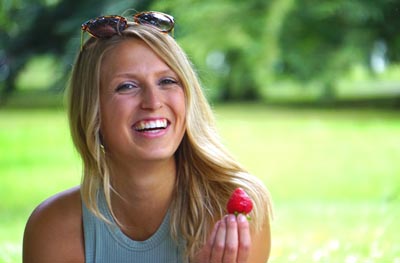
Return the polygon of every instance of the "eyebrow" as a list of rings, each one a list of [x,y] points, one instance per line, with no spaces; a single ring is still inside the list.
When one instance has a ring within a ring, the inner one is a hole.
[[[176,72],[169,68],[167,68],[163,69],[157,70],[153,72],[154,74],[152,75],[157,75],[172,74],[177,77],[178,77],[178,74]],[[134,72],[121,72],[123,73],[118,73],[113,76],[115,77],[136,77],[137,74]]]

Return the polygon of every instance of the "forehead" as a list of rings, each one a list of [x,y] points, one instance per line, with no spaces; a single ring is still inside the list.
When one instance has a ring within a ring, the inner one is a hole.
[[[102,62],[103,65],[108,63],[119,64],[124,62],[129,62],[129,61],[137,63],[143,62],[146,60],[152,60],[155,62],[165,63],[145,42],[139,39],[129,38],[117,43],[108,50],[106,52],[103,57]]]
[[[134,38],[130,38],[122,41],[116,44],[105,53],[101,63],[101,77],[109,76],[115,74],[123,72],[151,73],[159,71],[173,71],[162,58],[161,58],[142,40]]]

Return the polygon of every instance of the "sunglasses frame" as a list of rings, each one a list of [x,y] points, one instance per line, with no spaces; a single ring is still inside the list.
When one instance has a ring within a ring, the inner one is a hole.
[[[140,12],[134,15],[133,16],[133,22],[129,22],[125,17],[117,15],[112,15],[100,16],[89,20],[85,22],[81,25],[81,51],[84,43],[83,36],[84,32],[86,32],[90,35],[95,38],[102,39],[109,38],[115,35],[120,35],[122,31],[129,27],[131,25],[143,25],[150,26],[157,29],[161,32],[173,35],[173,32],[175,23],[174,18],[170,15],[161,12],[153,11],[147,11],[143,12]],[[108,25],[115,31],[107,34],[96,33],[92,28],[99,24]],[[167,22],[167,27],[163,28],[160,22]]]

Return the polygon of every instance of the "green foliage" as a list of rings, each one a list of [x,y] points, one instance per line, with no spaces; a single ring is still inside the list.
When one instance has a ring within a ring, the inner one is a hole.
[[[306,87],[310,85],[318,87],[320,96],[334,96],[336,86],[342,75],[355,65],[362,65],[370,72],[370,59],[374,44],[378,41],[382,41],[388,50],[384,58],[393,65],[399,61],[398,49],[400,40],[393,28],[400,28],[400,22],[396,18],[400,11],[393,0],[369,1],[354,0],[320,1],[307,0],[301,1],[286,0],[276,1],[259,1],[255,0],[245,1],[193,1],[188,2],[192,9],[186,8],[187,1],[159,1],[152,6],[156,9],[167,10],[177,16],[178,30],[177,38],[189,53],[199,70],[207,87],[210,97],[224,100],[243,99],[256,99],[262,97],[272,97],[281,86],[281,82],[294,82],[296,87],[299,83]]]
[[[42,90],[54,85],[59,78],[62,71],[60,64],[56,62],[56,57],[49,55],[44,56],[38,56],[31,59],[27,64],[17,80],[17,85],[20,90]]]
[[[0,8],[0,88],[8,92],[16,88],[15,83],[33,56],[56,56],[60,69],[60,78],[49,86],[63,86],[76,53],[79,49],[80,32],[79,27],[84,20],[103,14],[122,14],[125,10],[134,9],[139,11],[152,9],[171,13],[176,19],[176,38],[188,53],[195,65],[206,88],[209,98],[216,100],[274,100],[274,95],[281,92],[276,90],[293,82],[297,88],[300,84],[305,89],[293,92],[292,99],[296,99],[296,93],[305,91],[309,86],[316,87],[321,95],[313,100],[334,99],[338,84],[352,68],[362,66],[367,73],[367,79],[400,63],[400,36],[398,32],[400,25],[400,11],[396,0],[342,0],[328,1],[306,0],[297,1],[293,0],[250,0],[246,1],[230,0],[174,0],[154,1],[68,0],[4,0]],[[382,67],[377,70],[371,61],[373,55],[377,55]]]
[[[280,37],[280,46],[283,52],[282,53],[280,68],[281,74],[290,74],[302,81],[309,80],[316,78],[324,78],[331,81],[340,74],[344,72],[353,64],[358,62],[369,63],[368,58],[372,48],[372,45],[377,38],[375,29],[371,29],[369,25],[381,22],[384,15],[377,2],[355,1],[324,1],[320,2],[316,1],[298,1],[285,21],[284,28]]]
[[[21,1],[16,0],[12,1],[6,0],[4,7],[0,11],[0,21],[4,21],[0,29],[0,98],[5,97],[10,93],[16,89],[17,82],[20,76],[29,64],[31,60],[38,56],[51,57],[56,57],[59,70],[58,76],[50,76],[54,79],[42,87],[43,89],[56,88],[60,89],[64,88],[70,68],[79,49],[81,33],[80,27],[83,22],[89,19],[105,13],[119,14],[132,6],[132,1],[126,0],[119,1],[99,0],[87,0],[83,1],[75,0],[47,0],[39,1],[35,0]],[[153,1],[137,1],[136,6],[145,8]]]
[[[265,1],[233,1],[226,0],[222,1],[190,1],[191,10],[186,8],[187,1],[178,2],[174,1],[156,2],[153,9],[168,10],[177,17],[177,39],[188,53],[198,68],[211,98],[226,100],[245,99],[254,99],[258,97],[259,89],[257,75],[263,74],[257,69],[264,61],[263,59],[267,53],[262,52],[264,43],[260,41],[261,36],[265,33],[266,15],[270,3]]]

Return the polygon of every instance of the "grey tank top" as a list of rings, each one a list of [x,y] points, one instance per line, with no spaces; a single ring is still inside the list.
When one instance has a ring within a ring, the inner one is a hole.
[[[133,263],[137,262],[144,263],[181,263],[188,262],[183,259],[182,247],[173,240],[170,234],[169,227],[170,217],[168,212],[155,234],[145,241],[136,241],[126,236],[116,224],[106,204],[104,193],[98,195],[98,202],[100,211],[113,224],[108,224],[91,213],[83,203],[82,205],[85,253],[85,263]]]

